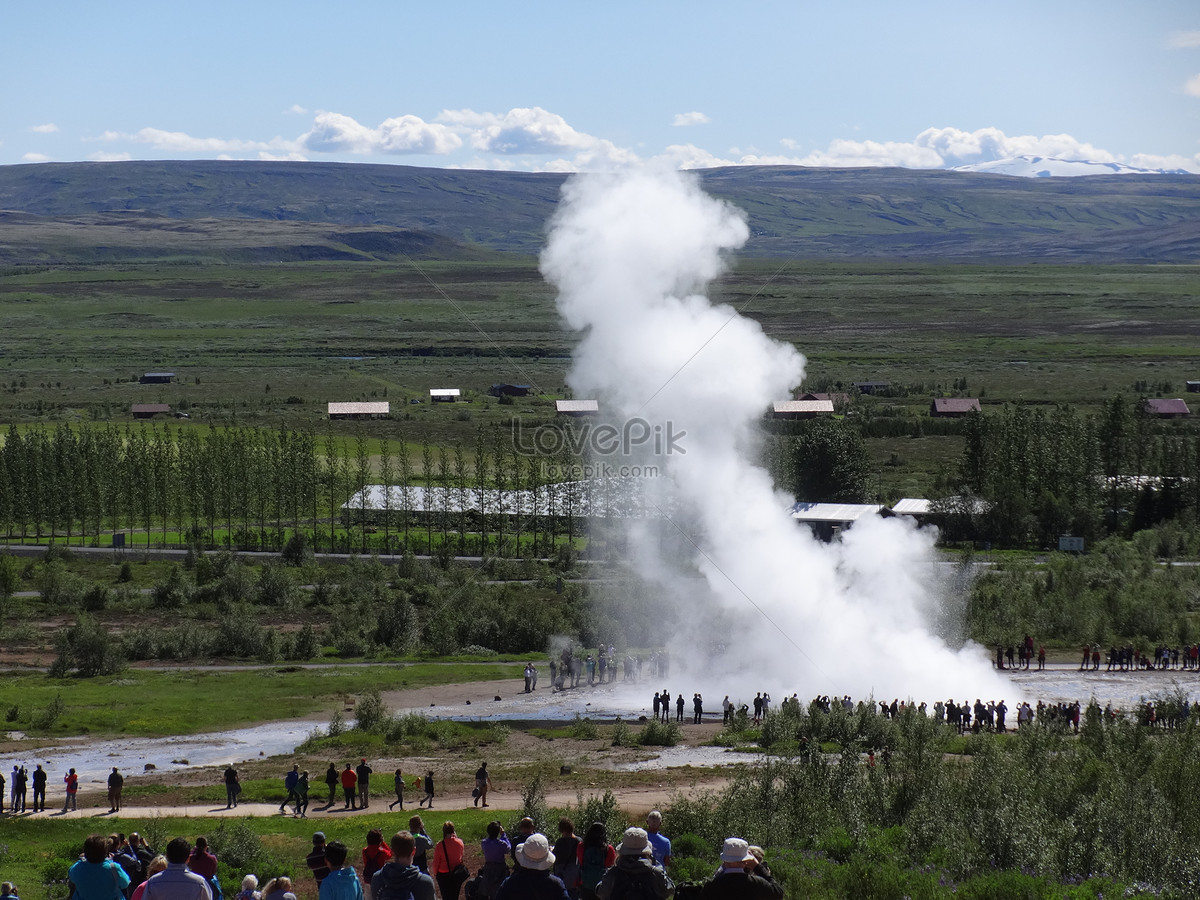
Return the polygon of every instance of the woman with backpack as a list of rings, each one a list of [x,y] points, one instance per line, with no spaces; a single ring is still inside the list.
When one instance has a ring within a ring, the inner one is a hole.
[[[588,829],[578,848],[577,859],[580,869],[580,880],[579,897],[583,900],[596,900],[596,889],[606,870],[616,863],[616,850],[608,840],[604,823],[595,822]]]
[[[388,844],[383,839],[381,829],[375,828],[368,831],[366,839],[366,845],[362,851],[362,881],[369,891],[372,876],[392,858],[392,853]]]

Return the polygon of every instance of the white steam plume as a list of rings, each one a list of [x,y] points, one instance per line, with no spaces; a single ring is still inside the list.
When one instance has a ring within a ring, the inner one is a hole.
[[[646,522],[632,522],[634,564],[674,602],[659,636],[672,648],[672,680],[677,688],[704,693],[709,709],[724,693],[742,701],[765,689],[777,700],[796,691],[805,702],[817,694],[924,700],[1014,697],[1015,688],[994,671],[981,647],[950,650],[926,625],[936,580],[931,536],[895,519],[861,521],[836,545],[818,543],[786,513],[791,500],[778,492],[756,459],[761,412],[803,380],[804,358],[792,347],[766,337],[758,324],[708,300],[705,287],[724,270],[724,255],[747,241],[748,228],[742,212],[703,193],[694,177],[681,172],[637,170],[614,174],[577,176],[567,182],[541,262],[542,274],[559,289],[558,307],[570,327],[583,333],[568,380],[577,397],[597,397],[610,422],[638,418],[680,434],[675,452],[653,457],[666,476],[647,481],[652,503],[669,515],[676,539],[689,550],[687,567],[672,564]]]

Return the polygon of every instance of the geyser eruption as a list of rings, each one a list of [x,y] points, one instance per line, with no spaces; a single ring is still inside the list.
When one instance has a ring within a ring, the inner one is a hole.
[[[725,694],[745,700],[766,689],[776,701],[796,691],[804,702],[818,694],[924,700],[1014,697],[1014,687],[993,670],[982,647],[952,650],[925,625],[937,581],[931,536],[895,519],[862,521],[837,544],[820,544],[786,514],[792,499],[777,491],[766,471],[755,463],[760,439],[757,425],[766,406],[803,381],[804,359],[793,347],[768,338],[756,323],[705,297],[706,286],[724,270],[724,255],[747,241],[748,227],[740,211],[703,193],[695,178],[681,173],[637,170],[616,174],[578,176],[567,182],[541,261],[542,274],[559,289],[558,306],[567,324],[582,333],[568,380],[577,397],[597,397],[608,421],[629,435],[674,435],[674,440],[611,441],[603,464],[653,463],[659,476],[645,480],[648,508],[665,517],[688,553],[680,566],[642,534],[629,543],[638,572],[661,587],[666,608],[660,638],[671,647],[674,690],[702,691],[709,709]],[[649,531],[646,521],[631,520],[629,527]]]

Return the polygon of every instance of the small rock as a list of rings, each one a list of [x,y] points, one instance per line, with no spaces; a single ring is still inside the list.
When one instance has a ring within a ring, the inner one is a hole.
[[[144,766],[144,771],[149,771],[154,770],[157,768],[155,764],[151,763],[146,763]]]
[[[466,705],[471,705],[471,701],[472,700],[468,699],[465,701]]]
[[[494,699],[494,702],[498,702],[502,700],[502,697],[499,695],[495,695],[493,699]]]

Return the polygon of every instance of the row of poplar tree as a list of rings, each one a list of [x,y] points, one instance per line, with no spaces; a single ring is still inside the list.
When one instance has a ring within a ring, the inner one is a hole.
[[[964,514],[957,526],[973,529],[974,536],[1004,547],[1056,547],[1060,535],[1075,535],[1091,540],[1111,534],[1131,534],[1167,521],[1196,522],[1200,517],[1200,430],[1185,420],[1158,420],[1146,410],[1144,401],[1117,396],[1108,401],[1096,415],[1067,406],[1050,408],[1011,404],[986,414],[972,414],[965,423],[965,443],[957,484],[946,484],[986,502],[973,514]]]
[[[383,438],[372,446],[365,436],[318,435],[306,430],[218,427],[207,430],[135,424],[77,425],[57,424],[7,429],[0,451],[0,530],[8,540],[57,539],[100,545],[102,536],[129,533],[132,544],[232,546],[242,549],[280,550],[291,534],[302,533],[315,549],[354,552],[385,551],[551,555],[561,537],[574,538],[582,522],[535,506],[523,516],[469,516],[467,497],[484,489],[523,490],[545,497],[541,459],[516,453],[503,430],[479,431],[473,448],[423,445],[413,453],[404,441]],[[438,492],[421,492],[415,504],[389,504],[370,522],[341,521],[343,504],[373,482],[402,488],[419,485],[442,489]]]

